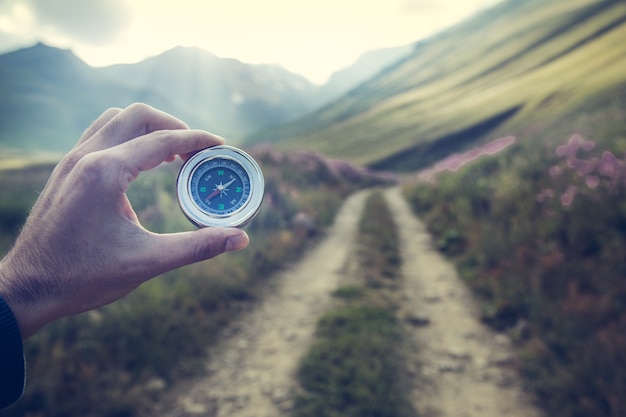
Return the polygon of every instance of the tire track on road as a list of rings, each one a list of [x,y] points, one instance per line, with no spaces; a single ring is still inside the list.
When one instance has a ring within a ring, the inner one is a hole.
[[[210,358],[206,365],[208,375],[177,388],[174,405],[162,401],[151,411],[156,415],[174,417],[208,416],[223,417],[273,417],[284,415],[291,408],[298,389],[293,375],[311,343],[319,317],[332,306],[332,293],[353,271],[353,247],[359,221],[368,191],[363,191],[350,196],[343,205],[327,235],[314,249],[301,260],[272,279],[273,291],[249,312],[245,313],[224,331],[224,337],[210,352]],[[172,398],[171,392],[167,397]]]
[[[414,326],[407,326],[407,367],[414,381],[412,399],[420,417],[541,417],[540,412],[524,389],[521,380],[514,367],[515,357],[510,341],[505,335],[494,333],[480,322],[472,296],[463,282],[459,278],[453,265],[432,247],[431,238],[423,224],[415,217],[398,186],[384,193],[398,226],[403,263],[402,273],[404,285],[401,303],[401,315]]]

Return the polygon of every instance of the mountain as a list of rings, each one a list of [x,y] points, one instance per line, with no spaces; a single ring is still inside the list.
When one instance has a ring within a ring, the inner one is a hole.
[[[154,96],[168,97],[172,103],[180,107],[183,115],[197,126],[215,131],[227,137],[238,137],[244,132],[251,132],[269,124],[281,123],[311,111],[318,104],[307,99],[317,92],[317,87],[302,77],[275,65],[249,65],[234,59],[224,59],[198,48],[177,47],[162,54],[136,64],[125,64],[97,69],[99,73],[129,88],[135,88],[141,91],[136,101],[150,102]],[[165,103],[160,107],[166,111],[175,111]]]
[[[90,67],[68,50],[62,50],[39,43],[35,46],[0,55],[0,148],[21,148],[27,150],[43,150],[66,151],[74,144],[84,129],[108,107],[124,107],[135,101],[142,101],[180,117],[193,127],[206,129],[233,139],[267,125],[280,123],[310,111],[317,104],[307,99],[319,89],[301,76],[289,72],[277,66],[244,64],[236,60],[219,58],[207,52],[194,48],[177,48],[137,64],[97,68]]]
[[[20,148],[26,150],[65,151],[71,148],[84,129],[108,107],[123,107],[135,101],[145,102],[185,120],[192,127],[206,129],[226,137],[236,143],[237,139],[263,128],[284,123],[308,113],[356,86],[407,51],[405,47],[374,52],[334,76],[328,85],[321,87],[313,84],[301,76],[290,72],[277,65],[251,65],[232,59],[220,58],[202,49],[178,47],[135,64],[124,64],[92,69],[70,51],[59,49],[39,43],[35,46],[0,55],[0,149]]]
[[[122,104],[130,100],[130,92],[118,85],[98,77],[93,70],[69,51],[49,47],[42,44],[38,44],[33,47],[16,51],[0,56],[0,147],[52,150],[66,150],[74,144],[80,134],[99,113],[107,107]]]
[[[323,86],[318,94],[321,98],[322,103],[330,102],[338,98],[361,83],[370,79],[389,66],[410,54],[415,45],[405,45],[403,46],[386,48],[370,51],[363,54],[351,65],[332,74],[327,83]]]
[[[626,2],[613,0],[508,0],[416,45],[411,54],[351,91],[340,99],[309,115],[281,127],[255,134],[254,140],[272,142],[283,148],[305,148],[374,168],[413,170],[484,139],[514,132],[535,122],[570,112],[591,102],[623,96],[626,88]]]

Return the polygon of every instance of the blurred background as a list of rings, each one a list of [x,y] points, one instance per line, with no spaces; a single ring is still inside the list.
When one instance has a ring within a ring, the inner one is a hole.
[[[198,373],[206,351],[233,317],[259,300],[272,274],[301,256],[324,235],[346,196],[362,188],[402,183],[403,195],[429,228],[437,248],[452,261],[477,298],[484,323],[513,338],[519,370],[549,416],[626,416],[626,198],[626,3],[618,0],[510,0],[282,1],[90,1],[0,0],[0,255],[7,252],[56,162],[71,148],[86,127],[107,108],[144,102],[174,115],[191,125],[225,136],[229,144],[245,147],[259,160],[267,180],[266,197],[260,215],[247,227],[253,242],[247,251],[168,273],[115,305],[54,323],[25,343],[29,380],[24,398],[2,416],[133,416],[149,410],[155,380],[166,386]],[[177,206],[174,185],[179,166],[171,163],[138,178],[128,193],[143,225],[157,232],[192,230]],[[353,415],[411,415],[411,411],[390,406],[387,414],[362,410]],[[311,414],[295,409],[293,415],[346,415],[318,410]],[[392,215],[379,210],[369,221]]]

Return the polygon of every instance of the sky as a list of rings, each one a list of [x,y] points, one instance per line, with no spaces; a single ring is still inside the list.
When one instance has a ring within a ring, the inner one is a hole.
[[[0,53],[43,42],[49,45],[71,50],[89,65],[102,66],[118,63],[133,63],[180,45],[199,47],[224,58],[235,58],[248,63],[278,64],[319,84],[325,82],[332,73],[351,64],[363,53],[372,50],[409,44],[421,40],[470,16],[479,10],[497,4],[500,0],[9,0],[0,0]]]

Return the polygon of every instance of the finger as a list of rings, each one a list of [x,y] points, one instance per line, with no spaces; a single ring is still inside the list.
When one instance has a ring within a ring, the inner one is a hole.
[[[94,145],[94,150],[100,150],[115,146],[135,138],[160,130],[168,130],[189,129],[185,123],[173,116],[145,104],[136,103],[129,106],[119,113],[105,124],[93,137]]]
[[[207,260],[226,252],[244,249],[249,243],[248,235],[242,230],[233,228],[205,228],[195,231],[171,234],[155,235],[154,243],[147,256],[151,259],[145,265],[154,265],[157,269],[152,273],[155,275],[186,265]]]
[[[121,184],[122,189],[126,189],[129,183],[135,179],[141,171],[145,171],[153,168],[165,161],[171,160],[173,156],[192,152],[218,145],[223,144],[224,140],[220,137],[201,130],[162,130],[125,142],[110,150],[123,162],[124,172],[122,178],[126,183]]]
[[[191,152],[190,152],[179,154],[180,159],[184,162],[185,162],[192,157],[197,153],[204,148],[200,148],[202,149],[197,149]],[[221,136],[210,132],[210,134],[221,141],[220,145],[225,143],[225,139]]]
[[[109,108],[95,121],[87,128],[75,146],[76,148],[90,138],[119,113],[122,112],[122,109],[116,108]]]

